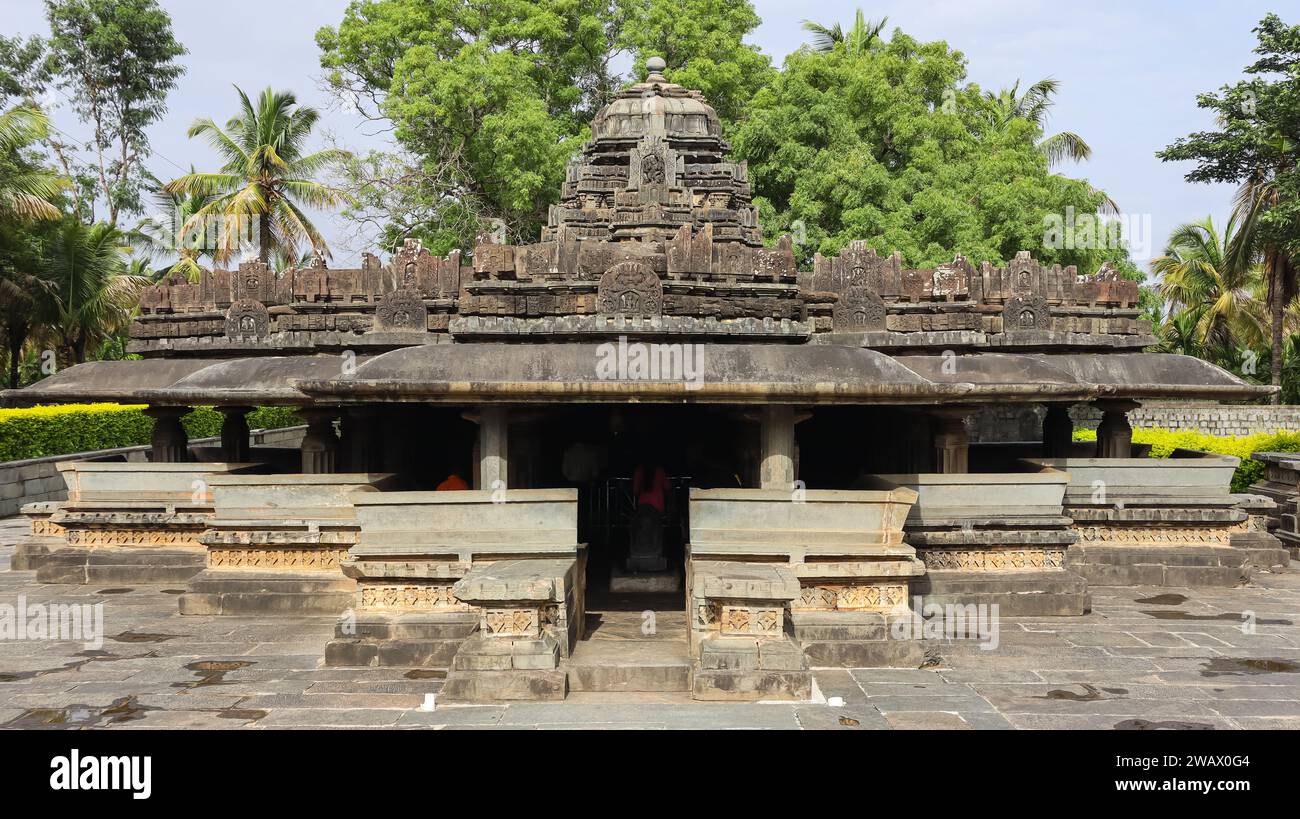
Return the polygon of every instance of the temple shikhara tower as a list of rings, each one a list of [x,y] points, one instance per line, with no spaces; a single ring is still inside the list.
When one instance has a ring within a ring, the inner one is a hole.
[[[744,163],[731,160],[718,116],[699,94],[664,80],[662,60],[649,60],[646,80],[628,87],[593,120],[591,140],[574,159],[537,243],[510,246],[483,235],[470,256],[435,257],[411,240],[386,261],[368,254],[359,269],[330,269],[322,261],[277,275],[258,262],[165,282],[145,294],[129,348],[144,360],[85,363],[4,396],[17,404],[100,401],[147,404],[155,421],[151,462],[67,464],[68,501],[27,507],[34,531],[17,558],[45,582],[184,583],[182,615],[338,615],[335,637],[319,648],[327,664],[447,668],[443,698],[470,701],[564,698],[569,691],[691,691],[696,699],[808,699],[813,666],[913,666],[924,661],[924,636],[909,628],[916,603],[998,604],[1002,617],[1084,614],[1094,585],[1238,585],[1259,555],[1264,513],[1228,491],[1236,459],[1183,450],[1158,459],[1133,444],[1126,413],[1147,398],[1249,399],[1270,393],[1199,359],[1142,352],[1155,341],[1137,312],[1138,286],[1112,273],[1043,265],[1023,251],[1002,267],[964,260],[920,270],[857,242],[800,270],[790,236],[765,244]],[[305,425],[297,448],[251,446],[246,416],[252,406],[295,406]],[[180,420],[194,406],[215,406],[226,416],[219,447],[190,446]],[[1071,407],[1090,404],[1103,414],[1096,442],[1073,442]],[[1013,412],[1032,421],[1031,435],[987,435]]]

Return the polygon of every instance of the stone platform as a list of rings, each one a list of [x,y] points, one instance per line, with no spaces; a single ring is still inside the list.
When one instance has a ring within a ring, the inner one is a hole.
[[[106,639],[101,649],[88,650],[79,642],[0,640],[0,727],[205,728],[209,729],[310,728],[506,728],[829,729],[1256,729],[1300,729],[1300,571],[1258,575],[1249,586],[1233,589],[1110,587],[1095,591],[1092,614],[1075,618],[1003,617],[997,649],[984,651],[976,641],[933,641],[926,669],[813,669],[816,701],[781,703],[700,703],[681,692],[570,692],[566,702],[420,708],[427,694],[439,694],[441,672],[423,669],[324,667],[320,648],[333,635],[334,617],[181,616],[176,610],[177,586],[116,587],[37,584],[32,573],[7,571],[14,543],[27,535],[25,519],[0,520],[0,603],[104,603]],[[1243,611],[1256,613],[1254,634],[1242,633]]]

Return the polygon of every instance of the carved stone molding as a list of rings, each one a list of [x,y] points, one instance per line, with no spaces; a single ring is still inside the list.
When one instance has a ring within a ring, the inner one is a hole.
[[[883,299],[876,293],[864,286],[855,285],[849,287],[840,297],[832,309],[832,323],[835,332],[847,332],[878,331],[886,329],[887,310]],[[855,268],[855,274],[860,268]]]
[[[791,607],[796,610],[832,610],[885,612],[894,610],[907,604],[909,587],[906,583],[847,583],[843,584],[815,583],[801,587],[800,597],[792,602]]]
[[[215,569],[254,569],[292,571],[318,571],[337,570],[341,561],[347,558],[347,549],[301,549],[255,548],[240,549],[216,548],[208,550],[208,567]]]
[[[457,599],[452,593],[452,583],[373,583],[363,581],[358,591],[359,607],[372,610],[386,610],[395,609],[418,610],[465,611],[471,608]]]
[[[654,317],[662,314],[663,296],[663,286],[658,276],[648,266],[634,262],[624,262],[615,265],[604,273],[598,283],[597,300],[598,311],[602,314],[644,317]]]
[[[239,299],[231,304],[226,316],[226,336],[233,339],[255,339],[269,336],[270,321],[268,311],[262,303],[251,299]]]
[[[485,636],[503,638],[528,638],[535,639],[540,636],[541,619],[538,606],[517,608],[482,608],[480,629]]]
[[[1079,546],[1177,546],[1230,545],[1231,534],[1239,527],[1182,527],[1134,526],[1120,527],[1077,525],[1073,528],[1079,535]]]
[[[111,529],[67,529],[64,537],[70,546],[94,548],[109,547],[160,547],[183,548],[203,548],[198,539],[202,530]]]
[[[719,608],[718,625],[720,633],[726,635],[764,635],[769,636],[783,634],[784,607],[762,606],[748,606],[723,604]]]
[[[1038,295],[1023,295],[1014,297],[1006,302],[1003,312],[1003,332],[1031,331],[1036,330],[1050,330],[1051,326],[1050,310],[1046,298]]]
[[[993,571],[1010,571],[1023,570],[1030,571],[1064,569],[1065,549],[922,549],[917,552],[925,563],[928,570]]]
[[[427,321],[428,311],[418,291],[412,288],[405,287],[384,295],[376,308],[374,329],[380,331],[406,331],[423,332],[427,330]]]

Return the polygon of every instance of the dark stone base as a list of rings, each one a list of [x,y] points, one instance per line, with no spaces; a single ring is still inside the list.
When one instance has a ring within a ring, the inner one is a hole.
[[[52,543],[36,540],[27,540],[17,544],[10,560],[9,571],[37,571],[54,549],[58,548],[59,540]]]
[[[336,626],[335,638],[325,645],[325,665],[332,667],[409,667],[449,669],[461,644],[478,629],[478,614],[473,612],[451,612],[447,613],[420,613],[344,615]]]
[[[791,614],[795,639],[802,649],[810,667],[845,667],[918,668],[924,660],[924,647],[919,634],[898,640],[892,633],[891,625],[898,617],[865,612],[817,611],[799,611]]]
[[[63,548],[52,551],[42,560],[36,574],[36,580],[41,583],[85,585],[113,584],[124,585],[169,584],[184,584],[205,568],[206,551],[199,549],[105,547],[92,549]]]
[[[617,594],[627,593],[634,594],[649,594],[676,593],[681,590],[681,573],[679,569],[666,570],[658,572],[630,572],[613,567],[610,574],[609,592]]]
[[[1086,580],[1074,572],[1062,570],[989,572],[967,572],[956,570],[936,570],[914,580],[911,586],[911,593],[922,596],[922,604],[998,605],[999,616],[1033,617],[1050,616],[1078,616],[1090,612],[1091,602]]]
[[[1067,568],[1083,577],[1090,586],[1127,586],[1140,585],[1186,587],[1200,586],[1217,587],[1233,587],[1249,581],[1251,572],[1245,551],[1229,546],[1087,546],[1073,545],[1067,552]]]
[[[186,592],[179,597],[179,612],[184,615],[338,615],[354,604],[355,581],[336,573],[255,573],[208,570],[200,573],[190,580]]]

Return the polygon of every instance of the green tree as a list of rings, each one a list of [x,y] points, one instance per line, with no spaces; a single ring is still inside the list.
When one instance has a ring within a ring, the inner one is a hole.
[[[775,73],[769,58],[743,39],[762,22],[749,0],[623,0],[620,4],[626,11],[627,19],[617,45],[629,50],[634,57],[634,79],[644,76],[645,59],[656,56],[666,61],[665,77],[673,83],[701,91],[722,120],[725,132],[743,118],[746,106],[758,90],[772,80]]]
[[[322,209],[336,207],[345,201],[341,191],[314,178],[348,156],[334,147],[306,153],[306,143],[320,115],[314,108],[298,106],[294,94],[264,89],[255,105],[242,89],[237,88],[242,112],[229,120],[224,130],[211,119],[199,119],[189,128],[189,137],[204,136],[226,162],[220,172],[186,174],[163,187],[167,193],[206,199],[186,225],[187,232],[215,222],[220,225],[215,256],[220,262],[230,258],[243,245],[252,226],[256,225],[256,241],[260,260],[266,264],[279,249],[293,254],[304,242],[319,254],[329,256],[327,243],[299,205]]]
[[[176,60],[187,52],[174,36],[169,15],[153,0],[46,0],[47,16],[52,35],[48,43],[48,70],[53,74],[56,86],[67,94],[81,120],[91,128],[90,147],[94,154],[89,173],[95,177],[110,223],[116,225],[120,214],[140,211],[144,163],[151,153],[146,129],[166,113],[166,98],[185,69]],[[71,174],[78,172],[68,154],[70,146],[60,143]],[[81,203],[80,209],[93,212],[92,203]]]
[[[126,331],[139,300],[139,290],[148,284],[148,279],[131,273],[127,263],[127,246],[124,235],[108,222],[86,225],[74,216],[65,216],[41,237],[41,263],[46,292],[33,309],[38,340],[56,351],[61,365],[83,363],[89,351],[94,350],[111,337]]]
[[[1297,167],[1297,147],[1300,143],[1300,26],[1286,26],[1277,15],[1270,14],[1256,27],[1258,59],[1244,70],[1249,78],[1197,97],[1197,106],[1215,112],[1218,129],[1194,133],[1175,142],[1156,155],[1164,161],[1194,161],[1197,166],[1185,175],[1190,182],[1226,182],[1240,185],[1233,213],[1239,228],[1229,253],[1260,262],[1266,283],[1270,322],[1270,353],[1271,383],[1281,386],[1285,351],[1285,307],[1296,296],[1300,251],[1300,171]]]
[[[1266,335],[1265,324],[1260,318],[1262,312],[1255,296],[1260,285],[1260,269],[1257,265],[1233,256],[1228,252],[1237,235],[1236,221],[1231,219],[1221,234],[1210,217],[1200,221],[1179,226],[1171,235],[1163,255],[1151,261],[1151,271],[1160,277],[1159,289],[1168,301],[1180,338],[1189,319],[1194,340],[1200,349],[1223,351],[1219,358],[1235,364],[1242,348],[1261,346]]]
[[[828,52],[842,46],[849,54],[860,55],[879,47],[884,41],[881,35],[888,21],[888,17],[883,17],[877,22],[867,20],[862,10],[858,9],[855,14],[855,24],[846,32],[838,22],[829,26],[806,20],[802,21],[802,27],[812,35],[811,47],[818,52]]]
[[[1074,213],[1094,218],[1105,197],[1082,181],[1051,174],[1045,154],[1039,149],[1040,127],[1030,119],[1014,116],[998,129],[987,128],[988,102],[976,85],[963,85],[966,58],[943,42],[921,43],[896,29],[889,42],[865,51],[802,49],[788,56],[778,77],[757,93],[733,138],[738,158],[746,159],[765,228],[772,234],[791,232],[805,238],[802,254],[837,252],[851,240],[862,239],[882,254],[898,250],[909,267],[946,263],[958,252],[977,262],[1004,263],[1021,250],[1031,250],[1040,261],[1074,264],[1089,273],[1105,261],[1126,262],[1127,253],[1117,242],[1048,242],[1048,219]]]
[[[64,180],[41,165],[33,147],[47,135],[48,124],[44,114],[34,107],[20,105],[0,115],[0,335],[4,336],[10,388],[18,387],[20,360],[23,348],[34,328],[33,310],[46,291],[37,273],[40,269],[36,241],[29,227],[36,223],[60,218],[60,212],[55,204],[64,186]]]
[[[511,241],[535,241],[551,204],[557,200],[566,162],[589,136],[589,122],[624,81],[610,67],[619,56],[631,55],[638,78],[647,57],[662,56],[668,64],[667,78],[705,92],[726,122],[738,117],[749,97],[772,73],[768,60],[742,38],[759,23],[750,3],[731,0],[486,0],[477,4],[453,0],[356,0],[337,27],[323,28],[316,34],[328,80],[340,97],[366,115],[392,121],[400,150],[360,157],[345,168],[345,186],[356,204],[349,216],[368,227],[379,226],[389,248],[408,238],[420,238],[433,252],[472,248],[476,234],[502,228]]]
[[[180,273],[195,283],[204,270],[202,259],[213,255],[216,249],[209,230],[211,221],[199,215],[213,200],[214,196],[190,192],[178,193],[169,192],[164,184],[150,175],[150,197],[154,204],[154,213],[143,218],[124,236],[141,261],[152,262],[164,261],[162,266],[143,274],[157,282],[173,273]]]

